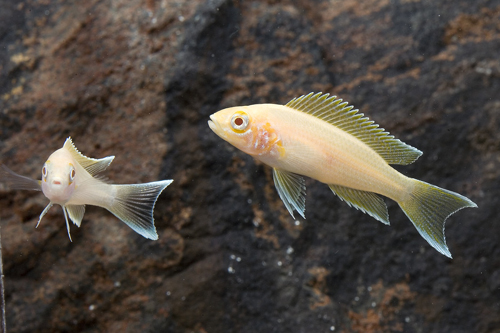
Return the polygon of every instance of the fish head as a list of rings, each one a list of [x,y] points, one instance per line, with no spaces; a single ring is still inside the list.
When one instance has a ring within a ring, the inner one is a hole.
[[[67,151],[61,148],[52,154],[45,163],[42,169],[42,178],[41,185],[43,193],[51,202],[63,205],[71,198],[76,187],[75,182],[77,175],[75,165],[76,164]]]
[[[214,133],[237,148],[248,154],[255,156],[263,155],[273,153],[280,148],[280,138],[264,113],[256,106],[245,106],[226,108],[211,115],[208,124]]]

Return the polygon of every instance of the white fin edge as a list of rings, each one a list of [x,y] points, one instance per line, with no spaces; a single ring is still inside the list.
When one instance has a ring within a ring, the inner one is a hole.
[[[421,236],[433,247],[439,252],[447,257],[452,258],[451,253],[446,243],[445,230],[445,223],[448,217],[460,210],[468,207],[477,208],[477,205],[469,199],[457,193],[414,179],[415,183],[414,187],[407,200],[398,202],[401,208],[413,224]]]
[[[116,191],[116,196],[112,205],[107,209],[113,214],[142,236],[149,239],[157,240],[158,236],[155,228],[153,215],[154,207],[158,197],[165,188],[172,183],[173,180],[164,180],[162,181],[152,182],[143,184],[123,185],[111,185]]]
[[[338,185],[330,184],[329,186],[333,193],[350,206],[355,208],[371,216],[377,220],[387,225],[390,225],[388,212],[386,204],[380,196],[372,192],[362,191]]]
[[[273,179],[279,195],[285,206],[293,218],[295,218],[293,212],[295,209],[305,220],[305,198],[306,190],[305,181],[303,177],[299,175],[279,169],[273,168]]]
[[[65,219],[67,230],[70,241],[71,243],[72,241],[72,239],[70,233],[70,226],[68,220],[68,216],[67,211],[65,206],[62,206],[63,211]]]
[[[42,219],[45,215],[50,209],[50,208],[54,205],[50,202],[45,208],[40,215],[39,218],[37,225],[36,224],[35,228],[39,228],[38,227]]]
[[[110,165],[114,158],[114,156],[110,156],[100,159],[90,158],[82,154],[76,147],[72,141],[71,137],[68,137],[62,147],[69,151],[73,158],[91,175],[95,175],[103,171]]]
[[[85,205],[66,205],[65,207],[72,222],[79,227],[80,227],[85,211]]]

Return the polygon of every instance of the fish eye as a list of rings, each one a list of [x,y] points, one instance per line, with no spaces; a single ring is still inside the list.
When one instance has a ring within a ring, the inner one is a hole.
[[[47,169],[46,165],[44,165],[42,169],[42,175],[44,178],[47,177],[48,172]]]
[[[71,165],[70,166],[70,172],[69,176],[71,183],[74,179],[76,174],[75,168]]]
[[[249,123],[249,119],[247,115],[242,113],[237,112],[239,113],[234,114],[232,118],[231,119],[231,124],[232,128],[238,131],[243,131],[247,128]]]

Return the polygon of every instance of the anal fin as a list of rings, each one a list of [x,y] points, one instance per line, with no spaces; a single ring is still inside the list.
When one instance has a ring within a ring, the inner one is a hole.
[[[354,207],[371,216],[382,223],[389,225],[389,218],[386,204],[380,196],[372,192],[358,190],[338,185],[331,184],[329,186],[333,193],[335,194],[349,205]]]
[[[305,220],[305,194],[306,190],[305,181],[302,176],[286,171],[273,168],[273,179],[277,190],[280,197],[290,214],[294,217],[293,211],[296,210]]]
[[[85,205],[66,205],[65,207],[72,222],[79,227],[80,227],[85,211]]]

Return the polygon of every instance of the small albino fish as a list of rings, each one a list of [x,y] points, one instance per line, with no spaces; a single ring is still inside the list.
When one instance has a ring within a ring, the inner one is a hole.
[[[379,194],[396,201],[424,239],[439,252],[451,258],[451,254],[446,244],[444,231],[445,221],[450,215],[465,207],[478,207],[475,203],[461,195],[403,175],[394,169],[389,164],[407,165],[415,161],[422,152],[396,139],[347,103],[333,96],[311,93],[292,100],[285,105],[261,104],[228,108],[211,115],[207,125],[220,137],[241,150],[273,168],[273,179],[279,195],[292,217],[294,209],[305,219],[305,181],[301,175],[310,177],[328,185],[333,193],[352,206],[388,225],[389,219],[387,208]]]
[[[65,217],[68,235],[71,240],[68,216],[79,228],[85,212],[85,205],[92,205],[102,207],[108,210],[138,233],[146,238],[154,240],[158,239],[154,223],[153,212],[154,206],[159,195],[173,180],[166,180],[142,184],[120,185],[109,184],[95,176],[106,169],[113,160],[114,156],[97,159],[89,158],[80,153],[69,137],[62,147],[49,156],[42,169],[42,181],[36,180],[16,174],[3,164],[0,169],[0,182],[6,185],[10,189],[41,190],[50,202],[40,215],[36,228],[44,216],[55,203],[61,205]]]

